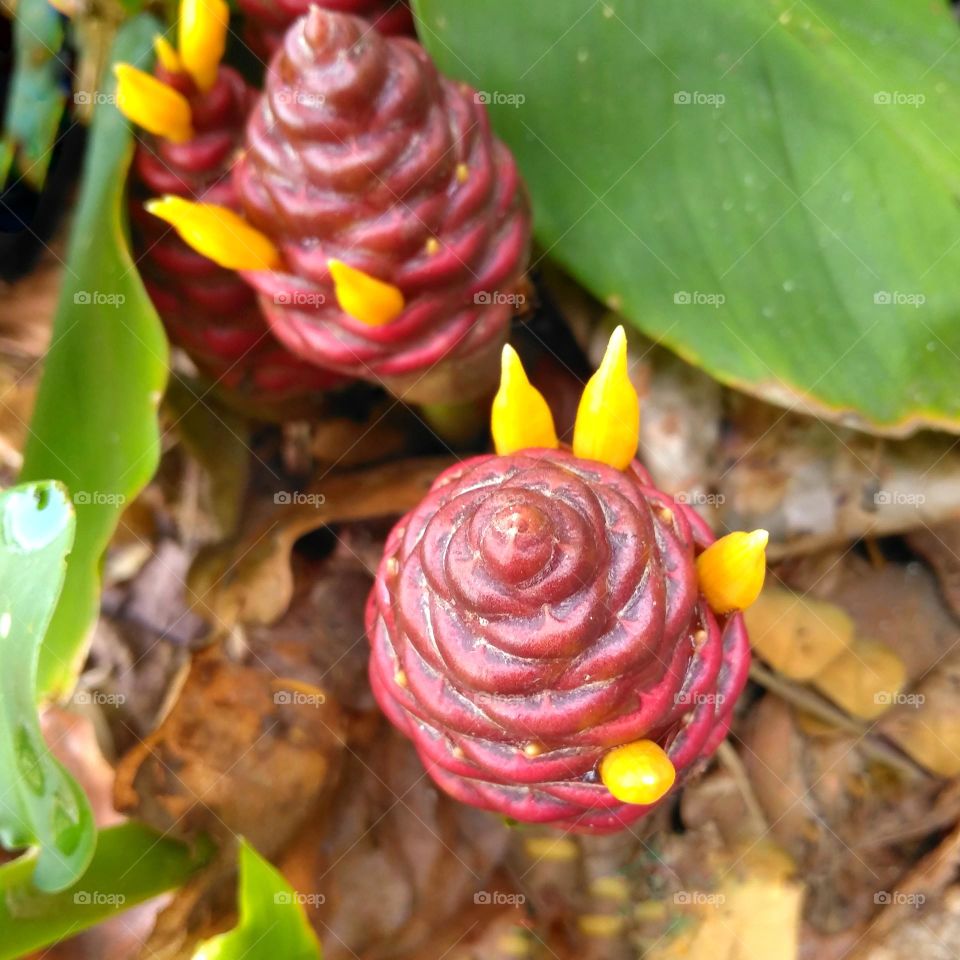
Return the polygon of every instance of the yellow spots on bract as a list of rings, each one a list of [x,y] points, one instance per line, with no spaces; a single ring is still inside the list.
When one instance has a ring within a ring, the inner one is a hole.
[[[149,212],[171,224],[183,240],[192,248],[224,268],[234,270],[267,270],[277,268],[281,262],[279,252],[271,240],[230,209],[212,204],[198,203],[174,196],[166,196],[161,199],[149,201],[145,205]]]
[[[659,800],[669,792],[676,780],[676,771],[665,751],[655,742],[648,740],[639,740],[613,749],[603,756],[600,765],[600,776],[604,785],[616,799],[628,804],[649,805]]]
[[[559,445],[551,412],[545,398],[530,384],[516,351],[508,344],[503,347],[500,386],[493,403],[491,414],[491,430],[498,455],[507,455],[516,451],[534,447],[554,449]]]
[[[462,184],[466,182],[469,178],[470,173],[469,168],[466,163],[459,163],[457,166],[455,171],[458,182]]]
[[[202,91],[209,90],[215,83],[220,62],[224,54],[229,23],[229,8],[225,0],[181,0],[179,25],[179,55],[184,68]]]
[[[403,311],[405,304],[403,294],[396,286],[378,279],[337,259],[329,259],[328,266],[333,280],[336,298],[341,309],[356,320],[369,326],[383,326],[395,319]]]
[[[765,549],[769,538],[768,531],[760,529],[752,532],[735,532],[721,538],[705,550],[697,559],[697,569],[700,589],[712,610],[720,615],[749,607],[759,596],[764,581],[766,565]]]
[[[636,454],[639,435],[639,398],[629,378],[628,372],[626,336],[623,326],[618,326],[612,334],[600,367],[588,382],[583,392],[577,414],[573,442],[573,451],[576,456],[601,462],[618,469],[626,469]]]
[[[426,255],[432,256],[436,255],[440,249],[440,241],[435,237],[431,237],[426,241],[425,248]]]
[[[114,68],[117,84],[116,93],[117,107],[127,119],[151,133],[176,143],[183,143],[193,137],[190,105],[182,94],[153,76],[126,63],[116,63]]]

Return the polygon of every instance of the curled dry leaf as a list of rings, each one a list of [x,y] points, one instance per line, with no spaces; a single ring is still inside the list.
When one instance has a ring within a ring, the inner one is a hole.
[[[907,694],[898,699],[897,707],[879,721],[879,729],[905,752],[930,771],[944,777],[960,776],[960,655],[955,654],[946,659]]]
[[[289,606],[294,584],[290,566],[290,554],[296,539],[324,525],[398,515],[418,504],[436,476],[451,463],[450,458],[426,458],[389,463],[360,471],[324,475],[305,493],[280,492],[274,500],[282,506],[271,512],[238,539],[201,552],[191,572],[188,583],[199,613],[219,631],[226,631],[241,623],[273,624]]]
[[[776,586],[767,586],[758,599],[744,614],[753,647],[770,665],[791,679],[810,680],[819,674],[854,641],[854,624],[850,617],[836,605],[810,598]]]
[[[881,715],[895,703],[905,682],[906,672],[903,662],[889,647],[875,641],[858,638],[820,671],[812,682],[814,687],[851,715],[864,719],[871,720]]]
[[[316,688],[300,691],[296,682],[270,674],[258,666],[232,663],[215,646],[194,656],[176,702],[160,726],[119,762],[115,794],[118,808],[182,839],[206,833],[221,837],[242,834],[268,857],[282,849],[335,782],[343,742],[342,723],[337,705]]]

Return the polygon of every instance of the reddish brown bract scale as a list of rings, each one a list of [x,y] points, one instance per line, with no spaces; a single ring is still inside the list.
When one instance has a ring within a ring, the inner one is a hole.
[[[409,401],[428,403],[471,398],[495,386],[500,352],[529,255],[530,215],[525,192],[511,154],[491,133],[484,106],[471,89],[441,77],[420,45],[404,38],[383,38],[359,18],[313,10],[292,27],[267,74],[265,88],[248,126],[246,151],[233,174],[247,219],[279,247],[287,269],[248,274],[276,336],[301,357],[343,373],[381,383]],[[368,326],[339,308],[327,262],[333,257],[401,289],[407,306],[397,318],[382,326]]]
[[[692,509],[657,490],[636,460],[623,472],[560,450],[530,449],[513,455],[473,457],[441,474],[422,503],[399,522],[390,535],[367,608],[373,690],[384,712],[414,743],[432,778],[453,797],[521,821],[540,822],[579,832],[605,833],[625,828],[655,807],[618,802],[599,781],[598,764],[606,750],[644,737],[664,747],[678,773],[675,789],[713,754],[729,728],[733,707],[746,681],[750,656],[741,614],[715,617],[699,592],[694,559],[714,538]]]
[[[238,274],[224,269],[187,246],[167,224],[143,210],[145,199],[166,194],[236,208],[238,203],[229,171],[241,142],[246,119],[253,102],[253,92],[233,69],[221,67],[213,88],[201,93],[186,74],[157,69],[156,77],[183,94],[190,103],[195,137],[179,145],[144,133],[134,156],[130,214],[135,228],[135,249],[144,283],[173,343],[181,347],[226,400],[248,412],[274,418],[296,415],[310,409],[322,393],[343,382],[342,377],[309,364],[286,351],[269,332],[253,292]]]

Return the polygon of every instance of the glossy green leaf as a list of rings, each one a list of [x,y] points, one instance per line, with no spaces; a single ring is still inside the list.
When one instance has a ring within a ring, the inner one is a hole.
[[[74,536],[74,514],[65,488],[55,483],[37,483],[14,487],[0,494],[0,784],[0,841],[8,849],[39,845],[34,880],[39,889],[51,891],[63,889],[81,876],[92,854],[95,834],[89,803],[77,784],[48,751],[39,727],[35,697],[37,669],[41,645],[63,583],[66,561]]]
[[[546,4],[507,0],[417,0],[422,40],[444,70],[482,91],[498,130],[515,151],[533,196],[537,234],[544,250],[641,329],[725,381],[779,402],[895,434],[929,423],[960,429],[960,38],[949,3],[896,0],[706,0],[693,6],[673,0],[554,0]]]
[[[14,22],[14,64],[7,104],[3,137],[0,143],[0,188],[15,161],[18,172],[31,184],[37,187],[42,185],[49,165],[69,86],[65,65],[59,58],[64,40],[63,17],[45,0],[18,0]]]
[[[318,960],[321,955],[319,943],[303,909],[300,898],[279,872],[265,860],[245,841],[240,848],[239,923],[234,929],[204,942],[193,955],[193,960],[248,960],[253,957],[274,957],[286,960]]]
[[[39,892],[31,883],[36,857],[27,856],[0,867],[0,960],[13,960],[72,936],[110,917],[183,884],[208,859],[209,847],[199,848],[194,854],[185,846],[136,823],[131,822],[103,830],[99,835],[89,868],[80,880],[68,889],[55,894]]]
[[[133,136],[126,122],[110,102],[114,83],[109,68],[93,118],[83,178],[51,340],[25,453],[23,478],[56,477],[71,490],[77,510],[77,535],[63,592],[40,657],[39,688],[43,694],[60,694],[71,687],[85,650],[87,636],[96,615],[100,560],[125,504],[143,488],[155,471],[159,455],[157,411],[167,372],[167,346],[160,322],[146,294],[129,251],[125,230],[124,182],[133,149]],[[110,59],[147,64],[158,24],[145,14],[124,24],[117,35]]]

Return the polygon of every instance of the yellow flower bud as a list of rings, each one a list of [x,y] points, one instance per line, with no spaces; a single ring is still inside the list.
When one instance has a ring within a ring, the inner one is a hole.
[[[765,550],[769,537],[767,530],[758,529],[752,532],[735,532],[721,538],[705,550],[697,559],[697,569],[700,589],[712,610],[720,615],[749,607],[758,597],[764,582],[766,561]]]
[[[601,780],[611,794],[623,803],[645,805],[655,803],[668,793],[676,780],[676,771],[665,751],[655,742],[648,740],[640,740],[614,748],[603,757],[600,764]]]
[[[279,252],[270,239],[249,224],[241,217],[230,209],[213,204],[198,203],[174,196],[165,196],[164,198],[147,202],[145,206],[148,211],[171,224],[183,240],[192,248],[221,266],[233,270],[267,270],[277,268],[281,263]]]
[[[496,451],[500,455],[506,455],[523,449],[535,447],[554,449],[559,445],[551,412],[545,398],[530,384],[516,351],[509,344],[504,346],[502,354],[502,368],[500,386],[493,403],[491,414],[491,428]]]
[[[118,63],[113,67],[117,81],[116,96],[118,109],[126,118],[149,132],[175,143],[184,143],[193,137],[190,105],[183,95],[153,76],[126,63]]]
[[[336,259],[329,259],[328,265],[334,284],[337,301],[343,311],[360,322],[370,326],[383,326],[395,319],[403,310],[405,305],[403,294],[397,287],[371,276]]]
[[[600,366],[584,389],[578,409],[573,440],[573,451],[576,456],[599,461],[618,469],[625,469],[636,455],[639,433],[639,399],[627,373],[627,348],[625,330],[619,325],[612,335]]]
[[[225,50],[227,33],[229,26],[229,8],[225,0],[182,0],[179,21],[179,50],[184,69],[189,73],[201,91],[209,90],[215,83],[219,66]]]

